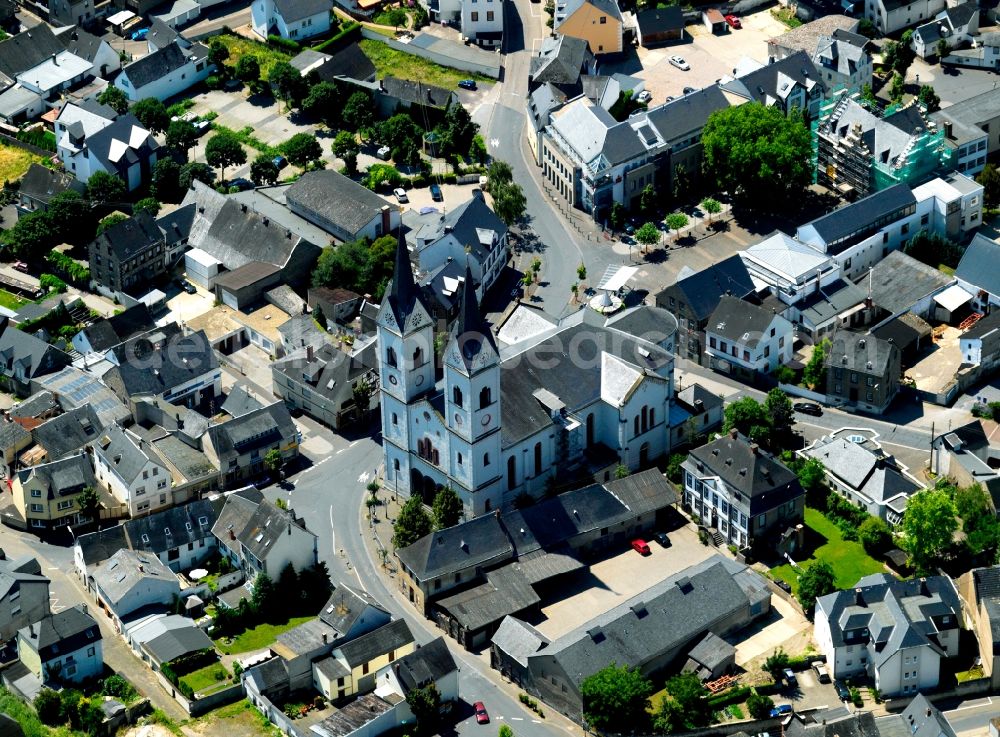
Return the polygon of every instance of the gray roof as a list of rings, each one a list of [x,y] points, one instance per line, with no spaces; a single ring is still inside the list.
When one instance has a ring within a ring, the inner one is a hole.
[[[663,474],[656,467],[632,474],[622,479],[616,479],[606,483],[604,487],[635,515],[640,515],[661,510],[678,502],[679,498],[676,491]],[[721,403],[722,399],[715,398]]]
[[[81,454],[30,467],[17,471],[18,477],[22,484],[34,480],[39,484],[46,499],[51,500],[66,496],[73,496],[82,492],[85,487],[97,487],[89,458],[86,454]]]
[[[0,337],[0,371],[13,376],[16,364],[21,366],[25,377],[33,378],[57,371],[71,362],[67,354],[42,340],[9,324]]]
[[[80,548],[84,563],[88,566],[105,561],[121,549],[128,548],[129,541],[123,523],[105,529],[77,536],[74,546]]]
[[[360,666],[373,660],[379,656],[401,648],[406,645],[413,642],[413,636],[405,620],[400,619],[391,622],[342,644],[338,648],[347,664],[352,668]]]
[[[182,36],[180,32],[170,26],[159,17],[153,15],[146,37],[147,42],[151,42],[156,48],[164,48],[170,44],[177,42],[183,45],[190,45],[190,42]]]
[[[99,423],[102,427],[118,422],[128,422],[132,413],[117,396],[94,374],[72,366],[66,366],[60,371],[37,379],[37,384],[58,397],[60,406],[67,411],[88,407],[95,413]]]
[[[373,694],[367,693],[353,700],[311,728],[320,737],[347,737],[358,733],[367,724],[392,709],[392,704]]]
[[[678,5],[671,5],[664,7],[648,7],[635,13],[636,24],[641,36],[662,33],[673,30],[683,30],[685,25],[683,9]]]
[[[282,284],[264,293],[266,300],[291,316],[302,315],[306,310],[306,302],[297,294],[293,288],[286,284]]]
[[[108,318],[99,320],[83,329],[95,351],[101,351],[112,347],[140,334],[157,327],[146,303],[138,303]]]
[[[846,330],[838,330],[831,339],[832,344],[826,355],[826,363],[827,367],[842,368],[852,371],[884,377],[891,364],[891,359],[894,352],[898,353],[899,349],[895,345],[873,335]]]
[[[322,221],[329,221],[351,234],[358,232],[380,214],[383,207],[396,208],[387,201],[375,193],[336,171],[321,170],[304,174],[286,191],[285,196],[289,206],[302,212],[307,218],[311,215]]]
[[[190,626],[172,629],[144,643],[143,647],[158,663],[168,663],[184,656],[204,650],[214,648],[213,642],[203,630],[194,625],[193,620],[189,620]]]
[[[237,385],[232,389],[221,407],[221,411],[234,417],[238,417],[259,409],[265,406],[257,397],[252,394],[242,385]]]
[[[160,561],[158,557],[150,553],[122,549],[113,554],[109,559],[97,565],[92,575],[93,579],[112,605],[116,604],[130,591],[145,581],[161,581],[171,583],[179,590],[179,584],[176,577],[165,564]]]
[[[158,454],[183,476],[188,481],[200,479],[217,474],[218,470],[204,452],[197,448],[193,447],[183,440],[176,434],[172,434],[153,440],[153,444]],[[191,433],[191,437],[199,437],[204,431],[198,432],[198,428],[194,428]],[[192,410],[187,413],[188,417],[202,417]],[[189,424],[185,424],[185,428],[182,432],[186,433],[193,427]],[[207,419],[204,426],[207,428]]]
[[[867,293],[851,282],[840,278],[833,282],[808,295],[796,304],[803,318],[808,320],[813,326],[818,326],[836,317],[850,308],[863,302]]]
[[[123,526],[132,549],[161,554],[173,548],[180,548],[211,537],[213,525],[218,517],[211,501],[202,499],[126,521]]]
[[[955,276],[965,282],[985,291],[994,296],[1000,296],[1000,244],[981,233],[977,233],[966,249],[955,271]]]
[[[311,314],[294,315],[279,327],[278,331],[282,338],[282,342],[290,349],[303,348],[310,346],[318,348],[330,341],[326,334],[316,323]]]
[[[249,453],[254,449],[268,450],[282,442],[295,437],[298,432],[285,404],[279,400],[274,403],[249,412],[221,424],[211,425],[208,430],[209,438],[221,462]]]
[[[570,17],[582,7],[587,4],[595,8],[600,12],[604,13],[620,21],[622,20],[622,16],[616,0],[568,0],[565,4],[562,16],[563,19]],[[560,25],[557,21],[556,28]]]
[[[31,435],[20,423],[4,418],[0,420],[0,450],[5,451],[11,449],[15,449],[27,443],[31,439]]]
[[[589,54],[587,41],[584,39],[563,35],[553,37],[549,36],[544,38],[537,55],[532,57],[529,72],[533,84],[551,83],[557,85],[574,85],[579,82],[583,68]]]
[[[21,194],[43,203],[49,203],[54,196],[70,190],[83,194],[85,190],[85,185],[78,181],[73,175],[53,170],[36,163],[31,163],[27,171],[20,180],[18,191]]]
[[[992,636],[994,655],[1000,650],[1000,564],[987,568],[979,568],[972,571],[976,600],[985,610]]]
[[[244,550],[248,551],[261,561],[266,560],[272,549],[271,544],[282,535],[288,534],[289,528],[294,527],[307,532],[306,528],[296,520],[289,511],[283,510],[264,500],[259,505],[249,519],[243,531],[237,536],[242,545]]]
[[[735,647],[713,633],[709,632],[689,651],[689,658],[698,664],[712,671],[735,657]]]
[[[331,12],[333,5],[332,0],[274,0],[275,9],[286,23],[293,23],[319,14]]]
[[[333,681],[350,675],[350,670],[336,658],[330,656],[314,662],[313,667],[325,676],[329,680]]]
[[[188,48],[183,47],[175,41],[124,66],[121,73],[126,76],[134,89],[138,90],[150,84],[160,80],[172,73],[183,68],[194,61],[207,57],[207,48],[200,44],[195,44]]]
[[[395,77],[387,76],[378,82],[383,93],[395,98],[401,103],[407,105],[416,105],[444,110],[453,104],[458,104],[458,98],[454,91],[421,82],[400,79]]]
[[[418,580],[427,580],[443,574],[512,557],[515,549],[496,515],[488,514],[424,536],[412,544],[397,551],[397,557]]]
[[[698,410],[705,412],[722,407],[723,403],[723,398],[697,383],[689,385],[685,388],[677,393],[675,397],[676,402],[680,404],[687,410],[692,413]]]
[[[903,182],[870,195],[858,201],[840,208],[809,223],[826,244],[833,244],[854,234],[866,230],[889,215],[907,206],[915,205],[916,200],[909,186]]]
[[[65,45],[53,32],[50,26],[42,23],[8,38],[0,43],[0,72],[12,78],[48,60],[54,55],[65,50]]]
[[[389,616],[388,611],[377,601],[366,592],[359,592],[343,584],[334,585],[333,591],[319,614],[319,618],[328,625],[336,632],[338,637],[343,637],[347,635],[369,607],[375,608],[383,613],[385,617]]]
[[[784,101],[796,86],[800,86],[810,93],[815,86],[824,87],[819,73],[816,69],[809,54],[803,51],[798,51],[782,59],[774,61],[730,81],[723,82],[720,86],[726,90],[766,105],[771,105],[778,101]]]
[[[762,449],[756,447],[745,437],[739,434],[734,438],[730,433],[691,451],[687,463],[694,466],[698,475],[717,475],[730,487],[746,495],[750,500],[750,514],[758,514],[802,496],[804,492],[797,477],[777,459]]]
[[[86,147],[90,154],[96,157],[108,171],[117,171],[123,162],[129,166],[146,160],[148,153],[159,149],[159,144],[132,113],[125,113],[117,118],[108,126],[86,137]]]
[[[88,404],[52,418],[35,428],[32,432],[35,442],[44,448],[51,460],[59,459],[82,448],[86,445],[96,440],[103,427],[93,408]]]
[[[20,646],[26,646],[39,655],[43,664],[61,655],[71,654],[85,645],[98,642],[103,638],[97,622],[88,612],[84,605],[80,604],[47,616],[35,623],[21,629],[19,633]]]
[[[908,726],[909,734],[913,737],[956,737],[956,732],[942,712],[921,693],[918,693],[909,704],[900,716],[904,724]]]
[[[130,485],[150,462],[163,467],[163,463],[149,443],[144,441],[137,435],[116,425],[112,425],[103,431],[95,444],[95,453],[99,454],[107,465],[112,468]]]
[[[893,251],[871,269],[871,279],[866,275],[859,280],[859,284],[863,289],[869,283],[874,304],[892,314],[897,314],[908,311],[925,296],[938,292],[954,282],[954,278],[948,276],[936,269],[920,262],[901,251]]]
[[[658,294],[656,300],[658,306],[668,308],[668,298],[672,296],[685,301],[697,321],[707,320],[718,305],[722,296],[727,294],[742,299],[753,293],[755,288],[744,261],[736,254],[696,272],[678,279],[676,283]]]
[[[168,338],[165,346],[157,351],[165,357],[151,368],[149,360],[130,360],[131,355],[105,374],[104,380],[121,398],[139,395],[162,395],[183,384],[219,368],[218,359],[204,331],[200,330],[186,335],[177,333]],[[140,358],[146,358],[149,351],[153,350],[152,344],[145,338],[140,338],[130,344],[127,352]]]
[[[884,505],[895,499],[898,507],[906,504],[904,499],[901,504],[898,499],[901,495],[906,499],[921,489],[919,485],[902,474],[896,467],[893,461],[843,437],[823,438],[801,452],[805,455],[820,460],[826,471],[839,479],[850,488],[867,496],[877,503]]]
[[[767,329],[775,318],[775,313],[767,309],[728,295],[723,295],[708,321],[706,330],[729,340],[741,342],[751,347],[756,346]]]
[[[437,682],[445,676],[455,671],[457,667],[443,637],[438,637],[415,651],[396,660],[392,666],[405,692]]]
[[[676,317],[669,311],[659,306],[641,304],[626,310],[612,317],[608,322],[608,326],[624,332],[635,337],[657,344],[676,333],[678,325]]]
[[[298,349],[285,358],[272,364],[272,371],[284,375],[291,382],[299,386],[306,385],[331,403],[337,411],[354,402],[353,387],[358,379],[377,369],[377,345],[374,341],[356,353],[349,355],[326,341],[313,352],[313,359],[309,362],[307,349]],[[374,396],[372,401],[378,401]]]
[[[46,390],[39,390],[27,398],[13,406],[9,411],[12,418],[25,418],[36,419],[47,413],[57,411],[60,407],[53,392]]]
[[[499,241],[507,234],[508,228],[486,203],[483,197],[475,195],[459,205],[448,209],[442,214],[434,213],[420,218],[420,227],[408,234],[408,238],[419,239],[430,247],[439,240],[449,235],[454,238],[483,265],[494,249],[494,240]]]
[[[119,260],[126,260],[154,246],[163,241],[163,235],[154,218],[146,210],[139,210],[132,217],[115,224],[96,237],[92,248],[103,245],[110,249]]]
[[[982,341],[984,354],[990,354],[996,351],[1000,337],[1000,310],[995,310],[981,319],[970,329],[962,335],[962,340],[971,339]]]
[[[239,554],[239,537],[263,500],[263,495],[255,489],[246,489],[226,495],[224,505],[212,527],[212,532],[223,545]]]
[[[40,574],[40,567],[36,559],[30,558],[23,558],[14,560],[0,560],[0,598],[4,598],[24,584],[43,583],[48,586],[50,579]]]
[[[486,574],[487,582],[437,601],[437,605],[465,629],[471,633],[496,624],[509,615],[516,615],[538,605],[541,600],[522,571],[514,564],[509,564]]]
[[[320,619],[313,618],[277,636],[276,640],[280,654],[287,659],[291,659],[304,655],[308,655],[327,646],[332,647],[337,635],[332,628]]]
[[[523,667],[527,667],[527,657],[539,651],[551,642],[548,638],[528,623],[512,616],[506,616],[491,639],[492,645],[517,662]]]
[[[820,39],[824,36],[828,36],[839,30],[852,31],[857,28],[858,20],[845,15],[835,14],[821,17],[792,29],[786,31],[780,35],[768,40],[768,44],[780,47],[792,51],[801,50],[811,53],[815,50]]]

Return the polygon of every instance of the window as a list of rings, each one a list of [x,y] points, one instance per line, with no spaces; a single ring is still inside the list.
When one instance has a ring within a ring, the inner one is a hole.
[[[477,22],[478,20],[478,12],[474,11],[472,12],[471,13],[471,21],[473,22]]]
[[[770,346],[765,346],[764,351],[764,356],[765,358],[769,357],[770,353]]]
[[[71,508],[73,505],[73,499],[68,499],[70,500],[60,501],[57,505],[57,509],[61,511]]]
[[[599,24],[604,25],[607,23],[607,17],[605,16],[601,16],[599,22]]]
[[[929,221],[929,214],[923,214],[920,221],[921,226],[925,226],[928,225]]]
[[[92,658],[95,654],[95,646],[94,648],[93,646],[88,648],[87,652],[87,656]]]
[[[487,407],[492,404],[491,391],[490,387],[484,387],[480,393],[480,404],[479,408],[483,409]]]
[[[711,349],[712,348],[716,348],[716,341],[715,337],[710,337],[709,341]]]
[[[396,368],[397,366],[397,359],[395,351],[391,346],[387,350],[386,361],[389,366]]]
[[[30,506],[31,511],[39,513],[43,511],[43,505],[41,504],[32,503]]]
[[[780,337],[778,345],[780,349],[784,347],[785,339],[784,337]]]
[[[363,675],[367,675],[369,672],[369,663],[365,663],[362,668],[362,671]]]
[[[458,453],[457,456],[457,461],[458,465],[462,465],[463,463],[463,457],[462,453]]]
[[[494,11],[487,11],[487,21],[490,22],[494,21]]]
[[[866,400],[870,402],[873,401],[873,391],[867,391],[866,394]]]
[[[489,466],[490,464],[490,460],[489,453],[485,453],[483,457],[483,465],[485,466]]]
[[[909,223],[904,223],[901,227],[901,234],[904,235],[908,233],[909,231]]]
[[[31,496],[35,498],[37,498],[41,497],[41,491],[37,489],[32,489],[31,492]]]
[[[434,584],[434,589],[438,591],[441,587],[441,580],[439,579],[435,579]]]
[[[453,403],[458,407],[463,407],[463,394],[461,388],[457,386],[453,388]]]
[[[758,516],[758,523],[757,525],[759,529],[764,527],[765,526],[766,518],[766,514],[762,514]]]
[[[391,420],[393,426],[397,426],[398,424],[398,417],[396,413],[392,413]]]

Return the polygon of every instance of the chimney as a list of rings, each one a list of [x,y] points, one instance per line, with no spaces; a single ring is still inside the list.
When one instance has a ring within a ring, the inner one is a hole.
[[[946,138],[954,140],[953,129],[953,122],[945,120],[943,125]]]
[[[855,604],[859,606],[865,606],[865,600],[864,602],[863,592],[861,588],[855,588]]]
[[[928,586],[926,577],[920,577],[920,594],[924,596],[931,596],[930,591]]]
[[[245,203],[241,203],[240,206],[241,212],[246,213],[248,209],[247,204]]]
[[[383,205],[381,208],[381,232],[384,234],[388,234],[391,229],[391,224],[390,205]]]
[[[730,437],[735,440],[738,436],[738,429],[734,428],[733,427],[730,431]]]
[[[51,59],[54,65],[58,66],[57,54],[53,53],[52,55],[51,53]]]
[[[759,452],[759,447],[757,443],[751,443],[750,446],[750,450],[753,455],[757,455]]]
[[[144,566],[140,563],[138,566],[138,571],[141,572],[139,573],[144,572]]]
[[[322,636],[322,640],[324,644],[328,644],[328,633],[323,631]]]
[[[819,293],[821,289],[821,283],[822,269],[817,269],[816,280],[815,293]]]
[[[265,216],[262,220],[264,226],[267,227],[269,224],[269,219],[266,217]]]
[[[306,356],[308,364],[314,361],[314,349],[312,345],[308,345],[307,348],[307,354]]]

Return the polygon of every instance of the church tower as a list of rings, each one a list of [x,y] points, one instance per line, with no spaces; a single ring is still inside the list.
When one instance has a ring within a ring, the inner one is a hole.
[[[452,329],[445,353],[445,417],[449,434],[449,474],[458,487],[469,516],[475,516],[496,508],[500,501],[501,452],[500,413],[500,357],[492,332],[481,316],[471,269],[467,264],[459,315]]]
[[[400,233],[396,254],[393,278],[384,298],[377,319],[379,379],[386,485],[404,494],[409,494],[410,470],[409,450],[410,404],[433,390],[435,373],[433,323],[430,313],[423,302],[413,276],[409,254],[405,241]]]

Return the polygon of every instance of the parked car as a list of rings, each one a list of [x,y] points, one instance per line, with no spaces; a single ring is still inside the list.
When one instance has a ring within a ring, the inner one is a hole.
[[[406,191],[402,188],[396,188],[393,190],[393,194],[399,203],[408,203],[408,197]]]
[[[488,713],[484,706],[483,702],[475,702],[473,705],[477,722],[478,724],[488,724],[490,720]]]
[[[389,160],[391,156],[391,148],[388,146],[382,146],[377,149],[376,153],[376,157],[382,160]]]
[[[834,681],[834,686],[838,696],[841,700],[847,702],[851,701],[851,696],[850,691],[846,685],[840,680]]]
[[[255,186],[251,180],[244,178],[237,178],[230,181],[230,186],[236,188],[240,191],[247,191],[253,189]]]
[[[287,160],[283,155],[278,155],[272,159],[272,163],[280,170],[287,166]]]
[[[634,235],[635,231],[635,227],[634,226],[630,224],[626,224],[623,229],[626,234],[632,236],[630,235]]]
[[[193,124],[197,137],[198,136],[204,135],[207,131],[211,129],[211,122],[207,120],[196,120]]]
[[[784,591],[788,593],[792,593],[792,588],[790,584],[782,579],[775,580],[776,585]]]
[[[26,273],[28,272],[28,266],[25,262],[21,261],[16,261],[11,265],[15,270]]]
[[[797,687],[797,679],[793,671],[786,667],[783,671],[783,675],[789,687]]]
[[[650,102],[652,98],[651,92],[647,90],[642,90],[636,98],[636,102],[644,104]]]
[[[733,14],[728,14],[724,16],[726,22],[731,28],[736,29],[742,29],[741,21],[739,17]]]
[[[815,672],[820,683],[829,683],[831,679],[825,662],[816,660],[818,661],[813,661],[811,665]]]
[[[149,29],[147,26],[146,28],[142,28],[132,33],[131,38],[132,41],[138,41],[145,40],[147,36]]]
[[[650,555],[651,551],[649,546],[647,542],[642,539],[634,539],[631,543],[631,547],[637,552],[644,556]]]
[[[692,87],[684,87],[683,90],[683,95],[686,95],[691,94],[697,91],[697,89]]]
[[[189,282],[181,277],[177,277],[175,281],[177,285],[187,293],[190,294],[195,294],[197,291],[193,284]]]
[[[690,71],[690,66],[682,56],[676,55],[671,55],[668,60],[671,65],[683,71]]]
[[[659,545],[664,548],[667,548],[671,546],[671,542],[669,538],[665,532],[659,532],[655,534],[654,538]]]
[[[792,714],[793,710],[791,704],[782,704],[774,707],[770,712],[770,718],[776,718]]]
[[[429,190],[433,201],[443,201],[443,194],[441,189],[439,185],[435,183],[430,185]]]
[[[477,84],[475,80],[471,79],[463,79],[458,82],[458,87],[468,90],[477,90]]]
[[[823,414],[822,407],[818,404],[811,402],[799,402],[793,404],[793,409],[797,412],[818,417]]]

